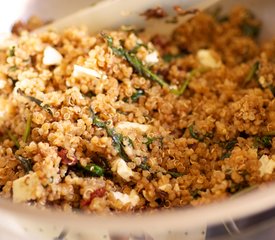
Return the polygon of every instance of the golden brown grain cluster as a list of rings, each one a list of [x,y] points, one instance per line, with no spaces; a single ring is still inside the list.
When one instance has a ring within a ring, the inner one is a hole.
[[[52,31],[34,35],[23,31],[18,37],[12,36],[1,46],[0,55],[0,194],[2,198],[11,198],[15,202],[26,202],[42,207],[49,206],[65,210],[81,209],[88,212],[134,211],[202,204],[227,197],[245,188],[274,179],[275,157],[275,103],[274,99],[275,89],[275,41],[259,44],[256,39],[261,23],[246,9],[236,8],[226,17],[201,13],[177,28],[170,37],[154,35],[149,42],[144,40],[143,36],[130,31],[122,30],[95,35],[82,28],[67,29],[60,33]],[[155,79],[162,79],[166,84],[161,84]]]

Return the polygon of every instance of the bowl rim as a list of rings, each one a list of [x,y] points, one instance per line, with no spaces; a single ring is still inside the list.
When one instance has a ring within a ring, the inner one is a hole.
[[[275,203],[275,194],[271,194],[275,191],[275,183],[268,183],[262,185],[257,189],[251,191],[240,195],[234,198],[229,198],[216,202],[196,207],[189,207],[178,209],[173,209],[169,211],[163,210],[152,212],[146,212],[138,214],[130,213],[124,213],[112,215],[107,214],[105,215],[76,213],[57,211],[50,209],[40,209],[12,202],[6,199],[0,199],[0,211],[14,217],[26,220],[44,222],[44,223],[65,226],[71,229],[75,229],[90,232],[92,226],[96,231],[101,230],[106,230],[119,232],[138,231],[144,231],[157,232],[170,230],[177,231],[184,229],[192,229],[206,225],[214,225],[226,222],[251,216],[274,207]]]

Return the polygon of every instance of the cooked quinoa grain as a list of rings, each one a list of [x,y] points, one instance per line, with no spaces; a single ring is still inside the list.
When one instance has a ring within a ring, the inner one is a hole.
[[[205,13],[197,13],[191,20],[176,28],[171,37],[153,36],[149,42],[133,32],[121,30],[92,35],[84,28],[71,28],[59,33],[53,31],[36,34],[20,31],[20,36],[13,36],[5,48],[0,49],[0,197],[10,198],[15,202],[29,202],[40,207],[51,207],[67,210],[81,209],[87,212],[133,211],[180,207],[191,204],[197,205],[228,197],[242,189],[274,179],[275,157],[275,88],[274,41],[259,45],[256,38],[261,24],[247,9],[236,8],[223,20]]]

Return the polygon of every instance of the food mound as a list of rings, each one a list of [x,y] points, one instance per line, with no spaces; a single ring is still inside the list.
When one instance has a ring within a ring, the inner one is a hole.
[[[138,211],[180,207],[188,205],[198,205],[229,197],[245,188],[274,179],[275,155],[275,79],[275,41],[260,44],[257,39],[261,24],[250,11],[243,8],[235,8],[226,16],[197,12],[193,18],[176,28],[171,37],[156,35],[149,38],[130,28],[122,28],[117,31],[106,31],[93,35],[83,28],[69,28],[60,33],[52,31],[35,34],[23,30],[18,37],[14,35],[1,43],[0,62],[0,192],[1,198],[10,198],[15,202],[21,202],[40,207],[52,207],[68,211],[78,209],[90,212]]]

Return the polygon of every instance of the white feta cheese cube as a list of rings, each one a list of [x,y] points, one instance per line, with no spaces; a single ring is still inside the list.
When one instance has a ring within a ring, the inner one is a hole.
[[[133,172],[130,167],[129,168],[127,164],[123,159],[119,158],[113,162],[112,172],[113,170],[113,172],[117,172],[117,174],[125,180],[128,181],[130,181],[130,177],[133,176]]]
[[[94,77],[98,79],[103,79],[103,80],[107,79],[107,76],[101,72],[99,71],[95,71],[97,70],[92,69],[77,65],[74,65],[74,67],[73,74],[71,74],[75,77],[77,77],[85,75]]]
[[[54,48],[50,46],[47,46],[44,50],[43,60],[42,60],[44,65],[59,65],[61,62],[63,58],[63,56]]]
[[[120,122],[116,125],[116,129],[118,130],[125,129],[137,129],[142,132],[144,133],[148,131],[150,127],[150,125],[142,124],[132,122],[122,121],[124,122]]]
[[[157,63],[159,61],[158,56],[158,55],[157,51],[153,51],[153,52],[148,54],[147,56],[146,54],[145,61],[146,63],[151,65]]]
[[[115,199],[121,201],[124,205],[128,203],[132,203],[131,204],[133,207],[137,205],[139,201],[140,200],[138,195],[135,190],[132,190],[129,195],[127,194],[122,193],[117,191],[116,192],[112,192],[113,195]]]
[[[203,66],[211,68],[219,68],[221,65],[221,60],[219,58],[218,54],[211,50],[203,49],[202,49],[197,52],[197,57],[199,61]]]
[[[13,192],[13,201],[16,202],[23,202],[40,198],[43,190],[43,188],[36,173],[30,173],[14,181],[13,184],[12,188]]]
[[[268,158],[268,156],[267,155],[263,155],[259,160],[261,164],[259,171],[260,171],[260,175],[261,177],[265,175],[266,174],[271,174],[273,171],[275,167],[275,161],[272,159]]]

